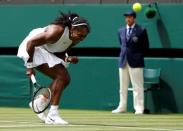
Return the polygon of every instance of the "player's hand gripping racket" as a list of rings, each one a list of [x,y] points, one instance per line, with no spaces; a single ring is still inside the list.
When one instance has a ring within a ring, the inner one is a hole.
[[[33,84],[34,91],[32,99],[32,108],[34,112],[38,114],[44,112],[48,107],[51,101],[51,90],[49,88],[45,88],[38,84],[35,78],[34,74],[31,75],[31,80]]]

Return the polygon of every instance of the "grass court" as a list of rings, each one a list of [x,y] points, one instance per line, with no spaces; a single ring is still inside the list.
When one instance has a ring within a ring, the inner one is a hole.
[[[63,126],[57,125],[47,125],[39,121],[39,120],[34,113],[30,109],[26,108],[8,108],[2,107],[4,108],[0,108],[0,131],[183,131],[183,114],[159,114],[137,115],[132,114],[134,113],[113,114],[112,115],[110,111],[104,111],[82,110],[60,110],[60,113],[63,118],[71,124]]]

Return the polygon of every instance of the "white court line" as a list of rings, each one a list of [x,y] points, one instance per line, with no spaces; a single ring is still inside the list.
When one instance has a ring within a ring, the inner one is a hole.
[[[16,121],[7,121],[3,120],[2,122],[0,119],[0,123],[14,123]]]
[[[59,127],[68,126],[72,127],[76,126],[80,127],[84,126],[82,127],[87,126],[93,126],[98,127],[96,126],[101,127],[111,127],[120,129],[124,129],[139,130],[143,130],[158,131],[183,131],[182,129],[172,129],[160,128],[156,128],[140,127],[129,127],[125,126],[127,127],[123,126],[125,127],[120,126],[116,126],[108,125],[110,126],[104,125],[93,125],[95,124],[91,125],[88,124],[84,125],[80,124],[82,125],[71,125],[73,124],[67,125],[53,125],[39,124],[39,123],[37,124],[33,125],[35,124],[25,125],[26,124],[22,125],[0,125],[0,128],[16,128],[27,127],[31,127],[29,128],[34,127],[52,127],[50,126],[54,127],[58,127],[61,126]]]
[[[0,123],[15,123],[26,124],[30,124],[28,123],[32,124],[32,122],[24,121],[15,121],[17,122],[13,121],[7,121],[3,120],[2,122],[0,119]]]

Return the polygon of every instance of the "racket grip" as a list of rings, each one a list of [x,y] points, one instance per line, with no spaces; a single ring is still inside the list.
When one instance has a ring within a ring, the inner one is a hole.
[[[34,85],[36,83],[36,79],[33,73],[31,76],[31,80]]]
[[[65,53],[65,57],[69,57],[68,53]]]

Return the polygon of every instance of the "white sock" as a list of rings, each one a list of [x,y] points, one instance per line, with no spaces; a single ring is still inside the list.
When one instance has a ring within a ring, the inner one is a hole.
[[[49,112],[49,113],[54,114],[58,113],[58,107],[60,106],[56,105],[51,105]]]

